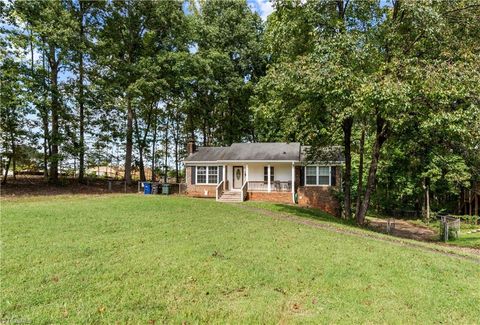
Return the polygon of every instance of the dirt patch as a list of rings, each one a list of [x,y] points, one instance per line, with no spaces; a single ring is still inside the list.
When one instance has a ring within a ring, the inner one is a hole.
[[[58,184],[50,184],[41,176],[27,177],[23,176],[19,176],[16,180],[10,179],[7,184],[1,186],[0,193],[2,198],[14,197],[33,196],[60,195],[91,194],[129,193],[136,193],[138,189],[137,181],[130,186],[125,187],[124,181],[113,181],[111,185],[111,191],[109,188],[108,180],[104,179],[90,179],[85,181],[85,183],[79,183],[76,179],[68,178],[61,178]]]
[[[330,223],[325,223],[315,220],[303,218],[295,215],[281,212],[276,212],[261,208],[249,206],[242,204],[235,204],[244,209],[267,216],[308,226],[353,236],[372,239],[391,243],[399,246],[410,247],[438,254],[472,261],[476,263],[480,264],[480,250],[469,248],[458,247],[438,245],[432,245],[426,246],[427,244],[418,243],[391,236],[383,236],[373,232],[371,233],[365,231],[357,230],[353,228],[342,228]]]
[[[395,225],[390,234],[397,237],[407,238],[416,240],[425,241],[433,241],[437,239],[438,235],[435,231],[425,226],[417,225],[404,220],[395,219]],[[369,218],[369,227],[377,231],[387,233],[387,221],[383,219],[375,218]]]

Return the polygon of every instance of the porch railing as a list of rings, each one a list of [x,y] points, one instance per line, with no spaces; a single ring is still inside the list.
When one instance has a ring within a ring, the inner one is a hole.
[[[292,182],[290,181],[272,181],[270,185],[271,191],[274,192],[291,192],[292,186]],[[248,191],[268,192],[268,182],[262,181],[248,181]]]
[[[219,199],[222,195],[224,191],[224,181],[222,181],[217,185],[216,190],[216,200],[218,201]]]
[[[242,195],[241,200],[242,198],[242,202],[246,200],[247,198],[248,191],[249,185],[248,187],[248,182],[245,182],[242,187],[241,189]]]

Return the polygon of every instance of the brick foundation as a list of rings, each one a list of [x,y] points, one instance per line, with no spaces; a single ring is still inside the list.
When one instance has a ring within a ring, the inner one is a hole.
[[[269,192],[271,193],[265,192],[248,192],[248,200],[257,201],[264,201],[282,203],[292,204],[293,202],[292,197],[292,193],[290,192]]]
[[[216,185],[188,185],[188,187],[186,193],[187,196],[198,197],[206,197],[215,198],[216,196]]]
[[[321,210],[336,216],[339,216],[340,212],[340,209],[338,201],[335,197],[333,192],[332,192],[334,188],[330,187],[308,186],[301,186],[298,190],[298,205],[312,207],[321,209]]]
[[[191,168],[187,166],[186,171],[186,178],[187,188],[185,193],[187,196],[198,197],[206,197],[215,198],[216,196],[216,185],[205,185],[191,184]]]

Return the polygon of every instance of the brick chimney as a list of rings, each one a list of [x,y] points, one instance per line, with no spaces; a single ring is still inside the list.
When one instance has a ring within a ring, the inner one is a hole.
[[[195,151],[196,153],[196,144],[194,140],[189,140],[187,143],[187,152],[189,156],[193,154]]]

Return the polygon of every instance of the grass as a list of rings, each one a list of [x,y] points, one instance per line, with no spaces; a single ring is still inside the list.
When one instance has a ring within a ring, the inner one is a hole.
[[[480,312],[480,266],[474,262],[392,244],[368,238],[354,237],[264,216],[234,205],[220,204],[210,200],[173,197],[129,195],[105,196],[49,197],[2,201],[1,304],[2,320],[26,320],[36,323],[182,323],[375,323],[476,323]],[[291,212],[318,222],[335,222],[327,215],[291,209]],[[270,205],[270,209],[290,209],[285,207]]]

